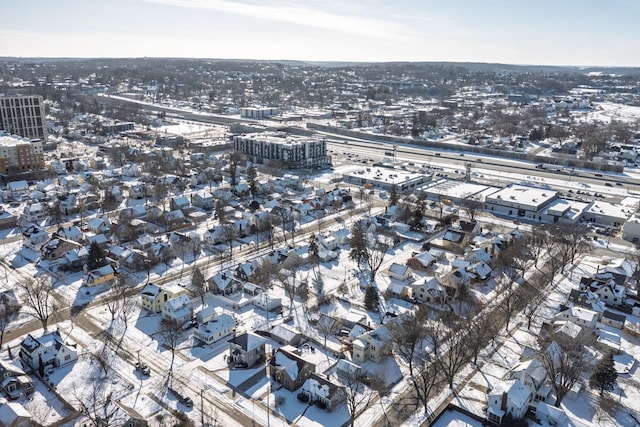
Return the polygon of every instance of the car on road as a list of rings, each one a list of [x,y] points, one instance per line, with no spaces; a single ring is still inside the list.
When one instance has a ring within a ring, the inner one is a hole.
[[[600,173],[596,173],[595,176],[597,177],[601,177],[604,176]]]
[[[609,187],[612,187],[612,184],[610,182],[607,182],[606,181],[605,186]]]
[[[623,186],[623,183],[621,182],[616,182],[615,184],[618,186]]]

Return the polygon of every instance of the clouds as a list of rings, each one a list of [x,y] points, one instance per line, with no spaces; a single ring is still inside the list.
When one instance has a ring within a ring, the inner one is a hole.
[[[238,15],[257,20],[277,22],[353,35],[379,39],[399,41],[408,41],[411,37],[403,27],[395,23],[380,19],[356,15],[357,10],[350,10],[344,7],[345,2],[322,2],[322,9],[316,2],[316,7],[308,7],[315,2],[303,1],[291,1],[287,2],[275,1],[241,1],[219,0],[143,0],[150,3],[187,8],[193,8]],[[361,8],[360,12],[364,12]]]

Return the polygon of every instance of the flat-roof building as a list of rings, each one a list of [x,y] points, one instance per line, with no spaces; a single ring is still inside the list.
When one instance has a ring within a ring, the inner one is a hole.
[[[543,221],[541,211],[548,206],[559,197],[558,191],[548,188],[537,188],[516,184],[512,184],[490,195],[486,196],[485,201],[486,210],[492,212],[505,215],[520,217],[537,221]]]
[[[42,140],[31,140],[15,137],[17,136],[3,134],[0,130],[0,174],[6,175],[39,170],[45,168]]]
[[[17,135],[25,138],[47,140],[47,130],[44,111],[43,98],[40,96],[30,95],[28,96],[0,96],[0,129],[8,133]]]
[[[352,172],[345,173],[342,178],[347,182],[369,188],[374,188],[389,191],[394,184],[398,193],[415,189],[430,180],[429,176],[422,174],[417,174],[391,168],[373,166],[356,170]]]
[[[293,169],[298,169],[325,166],[331,164],[331,157],[326,154],[326,142],[325,138],[295,136],[280,132],[265,132],[234,136],[234,151],[241,154],[249,161],[274,167]]]

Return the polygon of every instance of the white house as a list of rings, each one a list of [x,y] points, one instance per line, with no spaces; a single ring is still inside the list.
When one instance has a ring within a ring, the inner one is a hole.
[[[548,404],[544,402],[538,402],[536,407],[535,418],[539,420],[547,425],[552,426],[557,426],[559,427],[568,425],[568,419],[566,414],[562,408],[558,408],[552,405]]]
[[[517,419],[522,418],[526,415],[532,394],[530,390],[519,380],[511,380],[498,383],[496,387],[488,394],[488,406],[487,413],[489,421],[499,425],[506,414],[510,414]]]
[[[44,219],[46,216],[46,211],[44,203],[30,203],[24,207],[23,211],[23,215],[26,220],[32,222],[38,221]]]
[[[23,196],[25,196],[28,194],[29,188],[28,182],[25,180],[21,180],[19,181],[12,181],[7,184],[7,189],[9,193],[9,197],[10,197],[14,200],[21,200]]]
[[[87,229],[96,234],[108,233],[110,230],[110,222],[108,218],[96,218],[91,219],[87,224]]]
[[[180,325],[191,319],[193,315],[193,306],[190,299],[187,295],[183,294],[165,302],[162,309],[162,313],[163,319],[174,321]]]
[[[581,326],[590,328],[595,329],[598,320],[598,316],[596,312],[587,309],[582,307],[571,307],[561,306],[559,312],[555,316],[554,320],[566,320]]]
[[[194,337],[206,344],[210,344],[216,342],[225,337],[232,334],[236,325],[233,317],[227,314],[220,314],[212,318],[205,323],[197,325],[198,327],[194,333]]]
[[[36,370],[42,364],[46,367],[58,367],[72,362],[77,360],[76,343],[66,343],[62,338],[59,331],[46,333],[37,339],[30,334],[22,341],[20,349],[20,357],[24,367]]]
[[[404,281],[410,278],[412,274],[412,270],[408,266],[396,263],[394,263],[386,270],[387,275],[398,280]]]
[[[35,226],[31,226],[23,231],[23,240],[24,246],[28,247],[34,251],[39,252],[42,247],[49,239],[49,234],[43,229],[39,227]]]

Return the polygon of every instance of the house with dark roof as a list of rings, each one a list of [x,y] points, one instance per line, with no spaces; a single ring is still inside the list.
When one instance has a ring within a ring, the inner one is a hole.
[[[77,358],[76,343],[67,343],[62,337],[59,331],[55,331],[46,333],[36,339],[30,334],[22,341],[19,353],[22,364],[25,369],[36,370],[42,365],[45,367],[57,367],[74,362]]]
[[[277,350],[274,356],[270,361],[272,378],[290,391],[295,391],[301,387],[311,373],[315,373],[316,368],[315,364],[301,357],[300,351],[295,347],[287,345],[282,347]]]
[[[329,411],[333,410],[338,404],[344,401],[343,388],[341,384],[319,374],[315,373],[311,373],[308,378],[304,383],[301,391],[301,395],[307,402],[312,403]]]
[[[241,367],[250,368],[266,358],[265,349],[266,339],[258,335],[251,332],[248,332],[234,337],[228,341],[230,354],[227,359],[228,364],[234,367]]]

